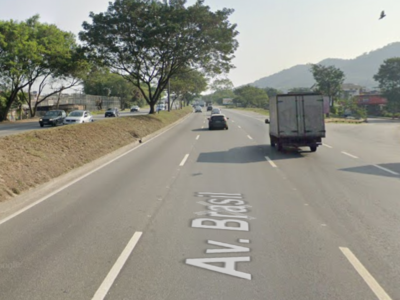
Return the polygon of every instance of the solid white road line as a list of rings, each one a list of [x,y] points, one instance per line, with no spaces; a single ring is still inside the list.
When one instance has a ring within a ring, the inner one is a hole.
[[[332,149],[333,147],[327,144],[324,144],[322,145],[328,148]]]
[[[265,156],[265,158],[270,164],[273,168],[277,168],[277,165],[267,156]]]
[[[197,141],[200,137],[200,135],[197,135],[196,139]]]
[[[399,173],[393,171],[386,168],[382,167],[378,165],[373,165],[373,166],[389,173],[393,175],[400,175]]]
[[[184,166],[185,163],[189,156],[189,154],[186,154],[182,161],[181,162],[179,166],[182,166],[180,167]]]
[[[344,151],[341,152],[341,153],[348,156],[353,158],[358,159],[358,157]]]
[[[249,135],[246,136],[251,140],[253,140],[253,138]]]
[[[143,232],[135,232],[131,239],[119,257],[98,289],[92,299],[93,300],[103,300],[106,296],[111,287],[124,265],[135,247],[141,236]]]
[[[392,299],[384,290],[369,272],[362,264],[352,252],[351,250],[345,247],[339,247],[339,248],[349,261],[359,274],[364,280],[370,288],[375,294],[378,298],[380,300],[392,300]]]
[[[241,128],[241,126],[238,126],[238,128]]]

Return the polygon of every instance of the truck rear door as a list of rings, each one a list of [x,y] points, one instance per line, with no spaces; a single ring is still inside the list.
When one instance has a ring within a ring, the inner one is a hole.
[[[285,137],[296,136],[299,134],[298,121],[297,123],[298,111],[299,108],[297,104],[296,97],[297,96],[285,95],[277,98],[277,114],[279,127],[279,136]]]
[[[304,119],[301,126],[302,132],[305,136],[321,137],[325,137],[324,107],[323,98],[321,95],[306,95],[302,96],[299,96],[303,99],[298,99],[299,104],[301,104],[302,115]]]

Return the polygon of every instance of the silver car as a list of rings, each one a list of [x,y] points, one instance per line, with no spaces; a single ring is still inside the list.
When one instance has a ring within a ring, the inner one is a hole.
[[[93,117],[90,113],[90,112],[82,110],[74,110],[76,111],[72,111],[64,120],[64,124],[71,124],[86,123],[93,122]]]

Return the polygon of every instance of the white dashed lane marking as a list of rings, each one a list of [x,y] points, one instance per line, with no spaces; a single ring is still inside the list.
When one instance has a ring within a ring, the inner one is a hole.
[[[379,284],[375,279],[369,272],[362,264],[352,252],[351,250],[345,247],[339,247],[339,248],[352,265],[358,273],[363,279],[374,293],[377,297],[380,300],[392,300],[392,299]]]
[[[113,266],[100,286],[91,300],[103,300],[106,296],[127,260],[134,249],[142,234],[142,232],[135,232],[134,234],[121,254]]]
[[[373,165],[373,166],[389,173],[393,175],[398,175],[396,176],[400,175],[399,173],[393,171],[386,168],[382,167],[378,165]]]
[[[184,165],[187,160],[189,156],[189,154],[186,154],[182,161],[181,161],[180,165],[181,167],[184,166]]]
[[[341,152],[341,153],[348,156],[353,158],[358,159],[358,157],[349,153],[348,153],[344,151]]]
[[[265,158],[273,168],[277,168],[277,165],[267,156],[265,156]]]

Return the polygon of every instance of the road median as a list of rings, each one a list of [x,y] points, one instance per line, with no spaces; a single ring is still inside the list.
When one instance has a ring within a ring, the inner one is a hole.
[[[12,198],[62,175],[113,152],[123,147],[147,138],[181,119],[193,111],[189,107],[184,109],[152,115],[119,118],[84,124],[63,126],[46,130],[31,131],[24,133],[0,138],[0,166],[0,202]]]

